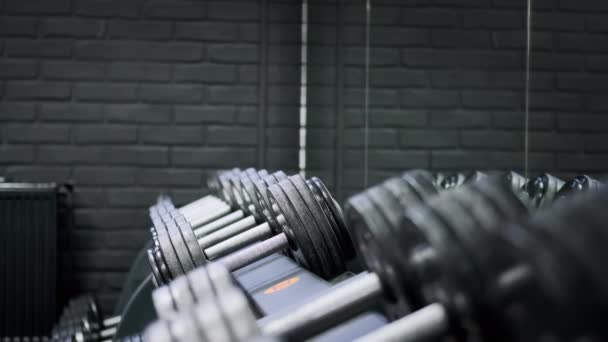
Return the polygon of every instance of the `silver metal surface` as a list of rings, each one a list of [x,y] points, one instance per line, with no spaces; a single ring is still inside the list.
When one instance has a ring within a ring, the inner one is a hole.
[[[242,219],[220,229],[214,232],[204,236],[198,239],[198,244],[203,250],[208,248],[216,244],[241,233],[250,228],[255,226],[256,222],[254,216],[249,216]]]
[[[204,236],[218,230],[219,229],[235,222],[243,218],[245,214],[242,210],[238,210],[217,219],[207,224],[201,226],[195,229],[194,233],[197,238]]]
[[[237,235],[216,244],[203,250],[210,261],[229,254],[252,244],[259,241],[269,238],[273,233],[268,223],[264,223],[252,228],[251,228]]]

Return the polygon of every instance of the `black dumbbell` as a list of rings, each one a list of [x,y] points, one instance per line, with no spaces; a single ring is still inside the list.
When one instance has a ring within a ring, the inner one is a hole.
[[[154,238],[155,246],[148,251],[148,256],[157,284],[164,284],[177,276],[206,263],[207,259],[215,259],[231,252],[239,248],[263,239],[268,236],[268,232],[278,228],[272,220],[264,220],[264,216],[259,212],[257,204],[251,202],[257,188],[262,189],[287,177],[284,173],[279,171],[262,179],[256,179],[247,175],[234,175],[232,180],[224,180],[225,184],[222,188],[227,195],[231,194],[233,198],[240,197],[240,199],[234,201],[247,216],[235,222],[226,223],[222,218],[208,223],[197,230],[205,232],[198,237],[192,231],[187,221],[178,213],[170,208],[165,208],[170,214],[161,213],[161,215],[153,216],[154,226],[164,229],[156,229],[158,235]],[[236,235],[240,236],[238,240],[230,239]]]
[[[485,307],[483,311],[487,341],[605,341],[608,337],[608,330],[604,322],[608,309],[608,278],[605,271],[608,258],[608,251],[605,247],[608,242],[608,235],[605,231],[605,223],[608,219],[608,214],[605,209],[608,204],[608,192],[604,190],[555,203],[552,207],[538,213],[527,221],[503,227],[495,245],[500,247],[497,251],[504,253],[502,260],[494,272],[495,276],[482,300]],[[430,306],[413,315],[407,316],[361,338],[357,342],[417,340],[411,337],[437,338],[439,332],[448,327],[445,323],[446,312],[442,307]]]
[[[385,302],[389,317],[396,313],[404,314],[414,309],[424,308],[410,317],[410,321],[422,318],[427,321],[418,326],[418,331],[425,332],[431,326],[435,334],[444,334],[451,325],[452,311],[457,312],[460,319],[470,318],[473,313],[464,310],[475,309],[476,299],[485,294],[484,277],[491,275],[482,267],[497,260],[494,256],[486,259],[494,251],[488,241],[493,240],[497,224],[512,221],[525,214],[526,209],[502,181],[495,183],[477,182],[429,199],[427,205],[414,207],[403,211],[391,210],[392,203],[398,201],[381,184],[349,199],[346,211],[346,217],[369,267],[373,271],[341,286],[297,308],[289,308],[289,313],[266,323],[258,329],[253,312],[244,294],[233,286],[229,286],[230,275],[225,269],[220,277],[220,265],[210,264],[206,270],[216,295],[205,299],[190,314],[180,315],[171,320],[160,322],[150,327],[146,334],[150,342],[163,341],[158,337],[171,333],[172,329],[189,332],[178,337],[172,336],[176,341],[187,340],[190,333],[208,337],[214,332],[222,335],[214,340],[242,340],[261,333],[295,341],[305,340],[368,309],[379,302]],[[392,222],[401,222],[401,227],[394,227]],[[457,311],[462,304],[463,312]],[[210,319],[216,316],[225,319]],[[188,326],[196,327],[189,331]],[[478,258],[483,258],[483,265]]]
[[[599,181],[589,176],[585,175],[580,175],[563,184],[562,186],[555,196],[556,200],[563,198],[568,197],[576,193],[591,191],[597,191],[602,188],[603,184]]]
[[[555,199],[558,192],[564,184],[564,181],[547,173],[545,173],[532,178],[531,178],[525,186],[526,191],[533,207],[538,208],[546,207],[552,204]]]

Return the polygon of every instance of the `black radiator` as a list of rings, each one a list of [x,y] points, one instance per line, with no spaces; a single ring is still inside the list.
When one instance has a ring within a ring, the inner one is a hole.
[[[49,183],[40,184],[24,183],[0,183],[0,336],[21,336],[48,335],[66,298],[68,289],[62,284],[68,282],[69,276],[66,272],[70,269],[66,264],[67,257],[61,252],[66,250],[67,238],[72,222],[71,187]]]

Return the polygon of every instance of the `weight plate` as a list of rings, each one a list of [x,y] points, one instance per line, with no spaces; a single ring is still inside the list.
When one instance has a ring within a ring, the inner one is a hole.
[[[170,319],[175,316],[177,308],[176,304],[173,297],[171,290],[167,284],[166,286],[162,286],[156,289],[152,293],[152,301],[157,314],[160,319]]]
[[[343,234],[338,227],[338,224],[335,220],[333,214],[326,203],[319,189],[310,180],[306,180],[305,182],[311,194],[315,201],[321,209],[323,215],[329,224],[328,229],[331,229],[336,239],[336,248],[342,257],[339,261],[335,261],[339,269],[344,269],[346,266],[346,261],[350,260],[354,255],[354,248],[350,239],[350,236],[340,236]],[[351,246],[346,246],[347,251],[344,250],[345,244],[349,244]]]
[[[210,282],[207,272],[206,268],[199,268],[187,274],[187,278],[189,283],[193,298],[199,303],[210,301],[213,297],[215,292]]]
[[[245,341],[252,337],[256,336],[260,334],[255,317],[244,294],[240,290],[235,287],[231,287],[226,289],[218,299],[218,305],[222,310],[230,326],[232,334],[236,341]]]
[[[481,252],[486,247],[487,237],[485,233],[472,218],[470,213],[456,200],[452,194],[463,187],[452,190],[444,195],[441,195],[442,199],[437,201],[430,201],[429,206],[433,212],[442,222],[446,228],[450,237],[453,241],[454,247],[459,246],[460,252],[466,258],[456,261],[461,264],[459,277],[464,283],[460,284],[459,290],[475,294],[480,294],[484,290],[482,279],[488,279],[489,275],[483,272],[479,265],[484,256]],[[475,296],[469,296],[469,300],[475,298]]]
[[[177,256],[180,265],[182,270],[183,270],[182,274],[189,272],[195,268],[194,263],[190,254],[187,246],[179,229],[173,220],[166,222],[165,227],[167,231],[170,241]]]
[[[196,301],[192,294],[189,282],[185,275],[175,278],[168,286],[172,295],[176,310],[182,312],[188,310],[193,307]]]
[[[421,204],[424,201],[421,201],[419,196],[416,192],[406,180],[400,177],[392,177],[383,182],[382,185],[394,196],[404,212],[406,208],[407,208]]]
[[[415,302],[416,297],[411,295],[408,286],[415,283],[410,281],[402,281],[409,274],[410,268],[399,268],[400,252],[401,248],[399,239],[395,237],[387,227],[388,223],[379,214],[365,192],[350,197],[347,201],[345,207],[345,213],[346,223],[350,228],[361,256],[370,270],[376,273],[388,288],[386,296],[388,302],[383,304],[385,311],[389,317],[394,318],[405,312],[409,312],[411,307],[409,299],[414,298],[413,304],[417,307],[419,303]],[[402,262],[407,260],[401,257]]]
[[[208,264],[205,258],[202,250],[199,245],[196,237],[192,228],[185,218],[181,215],[175,219],[185,243],[188,251],[193,262],[195,268]]]
[[[354,257],[356,253],[351,239],[349,230],[344,222],[344,217],[341,209],[323,182],[318,177],[311,177],[309,181],[319,192],[323,199],[322,203],[328,207],[332,214],[333,219],[336,223],[337,230],[336,234],[339,238],[341,248],[346,259],[349,260]]]
[[[241,178],[241,182],[240,187],[241,192],[239,196],[242,200],[241,208],[249,215],[253,215],[258,222],[260,216],[256,212],[255,207],[249,195],[254,189],[254,182],[258,181],[262,181],[258,174],[253,175],[249,175],[249,177],[245,177]]]
[[[234,341],[227,328],[220,312],[217,306],[217,302],[214,300],[209,300],[195,307],[194,311],[193,311],[199,331],[203,333],[207,340],[216,342],[229,342]]]
[[[335,232],[331,226],[324,213],[305,181],[300,175],[295,175],[288,178],[291,182],[296,191],[294,194],[298,194],[303,202],[302,208],[309,210],[303,215],[309,215],[319,231],[325,245],[325,251],[330,271],[329,277],[335,276],[345,271],[344,256],[340,248],[341,247]]]
[[[310,242],[312,247],[312,255],[304,255],[309,259],[313,256],[319,263],[320,268],[311,270],[322,277],[326,278],[334,274],[331,260],[326,242],[327,237],[322,234],[296,189],[289,178],[280,182],[275,185],[281,188],[286,197],[287,202],[294,211],[296,220],[295,224],[290,224],[290,226],[295,233],[295,235],[308,236]],[[297,237],[293,242],[299,245],[299,240]]]
[[[400,178],[404,179],[410,186],[414,190],[414,194],[418,195],[420,200],[424,201],[428,198],[437,194],[438,190],[436,186],[433,183],[432,175],[429,172],[421,170],[414,170],[401,174]]]
[[[278,234],[281,230],[279,223],[276,220],[271,210],[265,211],[263,210],[269,207],[269,203],[268,192],[267,188],[271,185],[275,184],[279,181],[288,177],[282,172],[278,171],[267,177],[263,179],[263,182],[254,182],[255,192],[253,202],[258,206],[257,211],[259,211],[272,228],[274,232]]]
[[[159,246],[154,247],[154,256],[158,267],[163,277],[162,277],[165,281],[166,284],[168,282],[173,278],[168,268],[167,263],[161,250]]]
[[[510,188],[506,188],[504,184],[499,179],[491,178],[486,181],[478,182],[472,186],[487,197],[492,199],[489,203],[494,205],[496,209],[504,215],[503,220],[507,222],[516,222],[525,216],[528,212],[525,206],[518,197],[517,198]]]
[[[452,234],[436,214],[430,204],[432,202],[443,201],[443,193],[430,199],[429,203],[411,208],[407,209],[403,226],[412,225],[406,229],[414,230],[417,229],[421,231],[429,245],[433,250],[433,260],[422,265],[415,265],[416,271],[420,278],[419,290],[425,298],[424,302],[433,302],[438,300],[447,289],[449,293],[454,293],[460,286],[463,282],[459,279],[459,275],[469,273],[469,263],[462,261],[468,259],[455,241]]]
[[[301,225],[302,224],[297,217],[293,208],[282,189],[278,184],[273,184],[267,188],[268,193],[269,207],[263,209],[267,215],[276,217],[277,221],[281,229],[287,236],[290,243],[291,253],[294,259],[307,269],[314,272],[321,270],[315,251],[315,247],[311,239],[304,228],[300,227],[293,227],[293,225]],[[264,202],[261,203],[265,206]]]

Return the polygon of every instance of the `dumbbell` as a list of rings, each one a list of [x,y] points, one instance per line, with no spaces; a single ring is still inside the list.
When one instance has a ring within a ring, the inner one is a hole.
[[[371,195],[376,198],[387,197],[387,194],[380,191],[384,187],[390,191],[393,199],[400,203],[393,203],[391,208],[397,212],[407,207],[416,205],[437,194],[437,190],[433,183],[432,177],[427,171],[415,170],[403,174],[399,177],[392,178],[384,182],[383,187],[374,188],[369,191]],[[154,292],[159,296],[153,296],[155,305],[159,316],[166,314],[171,315],[177,310],[184,308],[184,303],[191,304],[197,300],[188,300],[184,302],[178,298],[171,298],[172,294],[185,293],[181,290],[188,288],[186,281],[176,279],[168,286]],[[507,181],[508,186],[512,188],[514,187],[511,182],[516,178],[511,174],[507,174],[502,177]],[[195,283],[202,283],[203,279],[198,279]],[[178,308],[177,303],[182,303]],[[175,288],[181,286],[183,288]]]
[[[368,309],[381,301],[388,307],[399,307],[387,310],[387,315],[398,312],[405,314],[414,309],[423,308],[409,319],[419,321],[421,316],[427,321],[417,327],[423,333],[429,324],[433,331],[443,334],[451,324],[451,311],[456,310],[459,319],[471,318],[471,312],[467,312],[485,292],[484,276],[491,276],[471,265],[479,266],[480,258],[487,264],[501,258],[491,257],[493,243],[487,244],[497,232],[495,226],[503,222],[512,221],[525,214],[526,209],[502,181],[498,183],[477,182],[442,194],[430,199],[425,206],[417,206],[404,211],[392,210],[387,203],[396,201],[381,184],[349,199],[345,211],[348,222],[369,267],[372,271],[296,308],[290,308],[289,313],[265,323],[258,328],[253,311],[242,291],[230,285],[230,274],[216,263],[207,266],[207,274],[216,295],[209,298],[210,291],[203,292],[208,296],[192,312],[178,315],[150,326],[145,335],[148,342],[169,341],[162,336],[185,342],[192,333],[209,338],[210,334],[220,334],[213,341],[243,340],[261,333],[291,341],[305,340]],[[396,230],[392,223],[402,214],[402,227]],[[386,199],[378,202],[378,194]],[[420,260],[420,253],[425,254],[424,261]],[[461,308],[461,304],[470,306]]]
[[[608,277],[605,272],[606,268],[608,235],[605,230],[605,223],[608,219],[608,214],[605,209],[608,204],[608,192],[602,191],[587,193],[580,197],[558,202],[550,208],[539,212],[526,222],[511,224],[503,228],[497,242],[505,256],[494,274],[501,274],[493,280],[494,287],[487,291],[483,300],[487,307],[483,314],[487,315],[486,319],[489,341],[605,341],[608,337],[608,332],[604,320],[608,311]],[[415,341],[437,338],[439,332],[447,328],[445,307],[431,305],[356,340],[360,342],[389,341]],[[502,329],[496,329],[499,324]]]
[[[585,175],[580,175],[563,184],[559,191],[557,192],[556,196],[556,200],[561,198],[568,197],[575,193],[590,191],[597,191],[602,188],[603,184],[599,181],[589,176]]]
[[[545,173],[532,178],[531,178],[525,186],[526,191],[533,207],[538,208],[546,207],[552,204],[555,199],[558,192],[564,184],[564,181],[547,173]]]
[[[229,269],[235,270],[279,251],[289,252],[295,260],[305,267],[325,278],[329,278],[343,272],[346,267],[345,263],[354,256],[354,250],[342,220],[340,208],[322,182],[317,178],[305,180],[300,176],[292,176],[266,188],[258,186],[255,190],[255,200],[269,222],[276,221],[276,225],[267,224],[259,231],[268,239],[224,257],[220,261],[228,265]],[[221,243],[227,247],[234,250],[234,246],[247,246],[249,230]]]
[[[175,215],[175,210],[171,216],[165,215],[161,218],[152,216],[155,227],[163,227],[155,238],[155,246],[148,251],[148,257],[157,284],[163,284],[169,281],[174,277],[206,263],[207,259],[214,259],[231,252],[243,246],[260,240],[266,237],[269,231],[278,229],[274,221],[265,219],[259,208],[258,204],[252,202],[256,189],[260,188],[264,193],[267,186],[287,177],[283,172],[279,171],[262,179],[243,175],[243,177],[235,175],[231,181],[231,185],[225,184],[223,188],[226,195],[231,194],[232,198],[240,197],[233,200],[240,207],[240,211],[249,215],[235,222],[225,225],[222,219],[210,222],[198,230],[204,230],[206,234],[197,239],[193,237],[187,221],[180,215]],[[230,239],[236,235],[240,236],[238,240]],[[255,226],[256,222],[261,224]]]
[[[440,189],[447,190],[460,186],[466,183],[476,181],[484,178],[488,175],[479,171],[473,171],[466,173],[456,173],[444,175],[442,174],[438,184]]]
[[[365,260],[372,272],[348,283],[313,301],[291,310],[289,314],[265,324],[261,329],[267,334],[291,340],[307,339],[344,320],[353,317],[384,299],[388,316],[399,316],[414,308],[421,306],[423,294],[419,292],[420,279],[416,272],[424,271],[427,276],[433,275],[430,283],[437,281],[441,273],[437,271],[426,274],[430,271],[441,267],[453,272],[471,271],[455,265],[447,267],[439,262],[456,262],[467,258],[451,230],[457,230],[466,237],[473,229],[485,229],[504,220],[513,220],[527,211],[501,179],[500,186],[472,184],[443,194],[431,199],[427,207],[415,207],[404,211],[399,208],[396,192],[404,199],[406,195],[415,196],[409,186],[389,190],[380,185],[350,199],[345,213]],[[395,228],[392,222],[402,222],[402,229]],[[432,245],[421,248],[426,242],[431,241]],[[227,288],[223,285],[215,288]],[[497,209],[500,202],[501,210]]]

